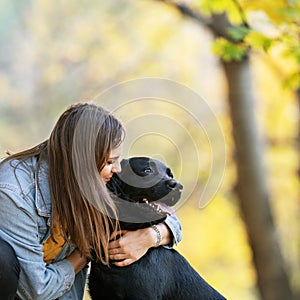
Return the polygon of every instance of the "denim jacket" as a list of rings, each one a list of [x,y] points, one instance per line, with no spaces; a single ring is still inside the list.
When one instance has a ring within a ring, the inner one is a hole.
[[[17,161],[8,161],[0,165],[0,238],[6,241],[14,248],[20,264],[20,275],[17,295],[20,299],[35,300],[68,299],[72,300],[83,299],[88,267],[85,268],[76,275],[75,275],[72,264],[64,258],[73,252],[74,248],[70,244],[66,243],[54,262],[48,265],[43,261],[43,244],[50,235],[51,209],[51,204],[48,180],[48,164],[43,160],[39,169],[37,172],[37,159],[34,157],[27,159],[21,163]],[[176,216],[168,216],[165,222],[173,233],[174,239],[173,243],[169,247],[181,240],[181,226]]]

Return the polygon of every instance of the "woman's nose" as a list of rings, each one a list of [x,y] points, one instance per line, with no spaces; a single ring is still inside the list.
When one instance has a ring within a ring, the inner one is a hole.
[[[120,162],[118,162],[114,164],[112,171],[114,173],[120,173],[121,171],[121,167]]]

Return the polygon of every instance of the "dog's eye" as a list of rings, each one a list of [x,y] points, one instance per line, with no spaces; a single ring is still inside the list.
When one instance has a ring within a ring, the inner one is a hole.
[[[149,167],[144,169],[144,173],[148,173],[146,174],[151,173],[152,173],[152,169]]]

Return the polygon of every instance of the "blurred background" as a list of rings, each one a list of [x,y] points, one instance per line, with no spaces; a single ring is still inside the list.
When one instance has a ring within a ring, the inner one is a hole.
[[[300,299],[299,170],[300,42],[300,10],[299,1],[235,0],[191,0],[183,1],[134,0],[70,1],[30,0],[21,1],[1,0],[0,8],[0,152],[3,157],[6,150],[14,152],[30,147],[47,138],[60,113],[70,104],[97,98],[99,93],[121,82],[147,77],[166,78],[192,89],[209,105],[221,127],[226,148],[226,167],[216,171],[224,173],[221,186],[216,188],[216,195],[205,207],[199,207],[199,200],[209,175],[212,158],[209,145],[214,136],[205,137],[204,130],[199,135],[194,120],[175,108],[161,106],[153,101],[140,103],[123,110],[119,117],[124,119],[150,113],[162,115],[167,112],[170,120],[182,120],[196,148],[197,162],[190,156],[180,132],[169,141],[160,134],[153,143],[154,133],[129,144],[127,155],[151,155],[165,160],[185,184],[197,180],[188,197],[176,211],[182,223],[184,238],[177,248],[203,277],[229,299],[257,300],[277,300]]]

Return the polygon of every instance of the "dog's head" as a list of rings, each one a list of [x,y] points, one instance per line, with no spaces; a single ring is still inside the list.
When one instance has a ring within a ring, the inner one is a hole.
[[[111,179],[107,184],[108,189],[114,193],[120,201],[117,203],[127,202],[136,204],[134,207],[140,207],[143,212],[150,218],[150,210],[157,215],[156,219],[165,217],[169,212],[166,206],[174,206],[180,199],[183,187],[182,184],[174,179],[171,169],[162,162],[148,157],[133,157],[128,159],[123,159],[121,162],[122,171],[118,174],[114,174]],[[133,205],[127,207],[133,207]]]

